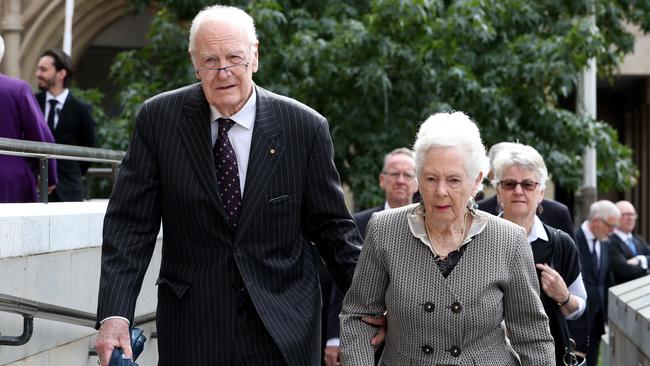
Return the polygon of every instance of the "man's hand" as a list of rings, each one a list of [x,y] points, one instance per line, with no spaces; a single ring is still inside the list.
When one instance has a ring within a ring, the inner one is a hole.
[[[631,265],[636,266],[640,265],[640,263],[639,259],[635,256],[627,260],[626,262]]]
[[[55,189],[56,185],[51,185],[49,186],[48,187],[48,195],[52,193],[53,190]]]
[[[101,324],[95,344],[95,349],[99,357],[101,366],[108,366],[112,352],[114,348],[121,348],[127,357],[132,359],[132,353],[130,341],[129,326],[128,322],[123,319],[119,319],[108,319]]]
[[[376,352],[379,346],[383,343],[386,335],[387,330],[386,323],[386,315],[385,314],[378,318],[368,317],[362,317],[361,320],[370,325],[374,326],[378,328],[377,334],[372,338],[370,343],[374,348]]]
[[[326,346],[324,352],[324,361],[326,366],[341,366],[340,359],[339,360],[340,351],[340,347],[338,346]]]

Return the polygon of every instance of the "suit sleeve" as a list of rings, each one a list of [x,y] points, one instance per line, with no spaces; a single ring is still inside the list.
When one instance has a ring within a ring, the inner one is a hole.
[[[38,141],[40,142],[55,143],[54,138],[47,124],[34,96],[31,91],[28,84],[25,83],[20,93],[20,115],[21,131],[25,140]],[[56,163],[56,159],[48,159],[48,185],[54,185],[58,182]]]
[[[385,308],[385,295],[389,282],[389,274],[376,240],[376,219],[370,219],[367,234],[351,286],[344,299],[340,317],[341,349],[341,360],[343,365],[372,365],[374,361],[374,350],[370,343],[371,338],[377,333],[377,328],[367,324],[360,319],[365,316],[378,317],[382,315]]]
[[[621,246],[626,244],[622,242],[617,243],[618,239],[610,239],[607,246],[609,247],[609,259],[610,261],[609,265],[616,284],[623,283],[643,276],[647,274],[647,271],[640,266],[627,263],[627,259],[622,247]]]
[[[556,227],[564,232],[569,235],[575,243],[575,237],[572,218],[571,219],[570,213],[566,207],[567,206],[561,206],[563,209],[559,213],[558,226]]]
[[[148,117],[148,106],[146,102],[138,115],[129,149],[120,167],[118,179],[110,199],[104,222],[101,272],[98,301],[97,322],[96,327],[99,328],[99,322],[109,316],[121,316],[133,321],[136,301],[144,276],[152,255],[160,225],[161,216],[159,198],[160,194],[158,165],[154,145],[154,127]]]
[[[548,365],[549,360],[554,359],[554,346],[553,339],[550,333],[549,322],[540,299],[538,282],[532,252],[523,231],[518,231],[517,244],[510,246],[508,270],[512,275],[504,290],[504,315],[513,349],[517,352],[521,360],[522,365]]]
[[[355,223],[346,207],[339,177],[333,159],[333,147],[326,120],[322,120],[311,144],[308,160],[307,175],[307,187],[304,200],[307,211],[305,218],[305,227],[308,237],[316,244],[318,249],[339,289],[344,293],[349,288],[360,249],[361,239]]]

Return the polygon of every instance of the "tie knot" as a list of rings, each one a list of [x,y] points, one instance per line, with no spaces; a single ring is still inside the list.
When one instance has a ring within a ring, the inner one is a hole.
[[[53,109],[58,103],[58,100],[54,99],[50,99],[49,102],[49,103]]]
[[[228,132],[230,128],[236,123],[232,120],[227,118],[220,118],[216,121],[218,121],[219,131],[220,134],[224,134]]]

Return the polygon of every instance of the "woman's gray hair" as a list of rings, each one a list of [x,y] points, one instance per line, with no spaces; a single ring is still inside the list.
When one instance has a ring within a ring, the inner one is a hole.
[[[499,183],[507,169],[514,166],[533,172],[536,181],[542,189],[548,179],[548,170],[541,155],[533,147],[517,143],[510,143],[500,149],[495,156],[492,164],[494,179],[492,182],[493,186]]]
[[[189,40],[189,52],[192,53],[195,48],[195,38],[201,26],[205,21],[216,20],[225,20],[238,25],[245,33],[251,46],[252,46],[258,43],[254,21],[252,17],[244,11],[236,7],[219,5],[215,5],[206,7],[197,14],[194,18],[190,29]]]
[[[489,164],[485,149],[480,136],[479,130],[475,123],[464,112],[444,112],[431,115],[419,128],[413,150],[415,154],[416,172],[418,176],[422,170],[426,153],[433,148],[444,147],[462,147],[465,158],[464,168],[467,175],[470,179],[476,179],[480,173],[486,174],[488,169]]]

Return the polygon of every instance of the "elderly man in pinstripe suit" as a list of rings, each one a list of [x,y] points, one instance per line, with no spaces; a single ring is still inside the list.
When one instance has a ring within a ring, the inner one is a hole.
[[[163,250],[158,285],[157,331],[160,365],[319,365],[321,302],[313,242],[342,290],[349,287],[359,252],[360,235],[344,203],[338,174],[334,166],[331,140],[326,119],[300,102],[268,92],[252,83],[252,75],[258,70],[258,45],[253,19],[238,8],[218,6],[206,8],[196,16],[191,27],[189,51],[200,83],[156,96],[144,103],[138,115],[130,145],[106,214],[99,295],[96,349],[104,366],[115,346],[131,355],[127,329],[133,318],[136,299],[163,220]]]

